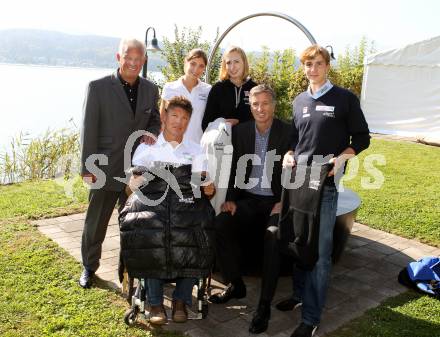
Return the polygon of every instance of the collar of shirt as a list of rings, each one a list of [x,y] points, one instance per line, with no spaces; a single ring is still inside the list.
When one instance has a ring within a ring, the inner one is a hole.
[[[310,86],[308,87],[307,92],[310,97],[314,99],[317,99],[326,94],[333,86],[333,85],[328,79],[321,88],[314,93],[312,94]]]
[[[161,147],[170,146],[173,150],[174,151],[178,149],[180,149],[184,150],[184,148],[188,146],[187,142],[184,137],[181,143],[180,143],[175,147],[172,146],[171,143],[166,140],[163,135],[163,132],[161,132],[155,144],[156,146]]]
[[[178,80],[183,87],[184,85],[185,89],[186,87],[183,82],[183,76],[181,76]],[[201,81],[199,78],[197,81],[197,84],[191,89],[193,90],[195,89],[200,85]]]
[[[117,76],[120,81],[121,82],[123,86],[128,86],[126,87],[134,88],[138,86],[139,82],[139,76],[137,77],[135,82],[131,85],[126,81],[124,80],[120,74],[120,70],[118,67],[117,72]]]
[[[263,133],[259,132],[258,128],[257,127],[256,123],[255,122],[255,127],[256,135],[262,138],[264,138],[269,135],[271,128],[272,125],[264,132]]]

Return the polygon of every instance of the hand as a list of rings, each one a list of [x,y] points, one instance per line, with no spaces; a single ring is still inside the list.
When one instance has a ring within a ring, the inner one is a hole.
[[[96,182],[96,176],[90,173],[84,173],[86,174],[82,174],[82,178],[83,180],[86,184],[90,185]]]
[[[352,148],[348,147],[347,149],[342,152],[339,156],[331,158],[329,161],[330,164],[334,164],[332,170],[328,173],[328,177],[336,175],[339,169],[345,165],[345,162],[355,156],[355,152]]]
[[[281,201],[277,203],[273,206],[273,207],[270,214],[272,217],[272,215],[281,213],[282,208],[282,204]]]
[[[284,156],[282,166],[284,167],[282,168],[292,167],[296,165],[295,159],[294,158],[293,151],[288,151]]]
[[[333,164],[333,166],[331,170],[330,171],[327,176],[329,177],[334,176],[337,171],[336,164],[337,166],[337,157],[334,157],[329,160],[329,164]]]
[[[239,120],[237,119],[225,119],[225,122],[228,122],[232,125],[230,126],[234,126],[238,124],[239,124]]]
[[[236,203],[232,201],[227,201],[221,205],[221,211],[224,212],[230,212],[232,216],[233,215],[235,214],[237,207]]]
[[[344,164],[347,159],[343,157],[345,156],[342,156],[338,157],[334,157],[329,160],[329,163],[334,165],[333,166],[331,170],[328,174],[328,177],[334,176],[339,171],[340,167],[344,165]]]
[[[145,178],[141,175],[132,175],[130,178],[129,183],[128,185],[131,191],[133,191],[143,185],[145,181]]]
[[[216,191],[215,187],[213,183],[211,183],[208,185],[202,186],[202,190],[205,195],[210,199],[214,196]]]
[[[151,134],[146,134],[142,136],[140,142],[148,145],[152,145],[156,143],[157,138],[152,136]]]

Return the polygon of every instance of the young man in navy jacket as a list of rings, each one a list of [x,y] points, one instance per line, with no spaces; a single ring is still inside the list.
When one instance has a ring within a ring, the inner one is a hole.
[[[283,160],[283,167],[292,167],[297,164],[310,165],[333,163],[334,167],[325,180],[320,208],[319,257],[315,267],[310,271],[294,268],[294,296],[290,299],[278,304],[277,309],[288,310],[302,304],[302,321],[290,337],[308,337],[313,336],[318,326],[325,303],[331,266],[331,258],[333,242],[333,230],[335,226],[338,195],[336,177],[340,177],[344,170],[346,161],[368,147],[370,142],[369,130],[358,99],[354,94],[347,90],[332,84],[327,78],[330,67],[330,55],[326,49],[317,45],[312,45],[302,52],[300,59],[306,76],[309,81],[309,86],[307,90],[296,97],[293,103],[293,133],[291,150],[286,153]],[[263,284],[271,283],[271,287],[262,287],[259,305],[249,328],[251,333],[260,333],[266,330],[270,314],[270,306],[276,286],[277,271],[263,274]],[[271,242],[266,241],[265,245],[276,244],[277,235],[273,232]],[[266,260],[273,264],[275,260],[266,256]],[[265,253],[271,250],[265,247]]]

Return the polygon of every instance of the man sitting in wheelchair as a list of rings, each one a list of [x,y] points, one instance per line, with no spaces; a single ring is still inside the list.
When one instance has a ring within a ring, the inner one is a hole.
[[[208,276],[214,257],[214,211],[208,199],[214,195],[215,189],[212,183],[204,183],[207,161],[200,145],[185,139],[184,134],[190,120],[192,111],[192,103],[183,97],[174,97],[168,103],[165,114],[162,116],[163,130],[154,145],[140,144],[133,156],[133,175],[129,184],[134,193],[130,196],[119,218],[121,234],[121,260],[131,278],[145,278],[147,296],[150,307],[150,324],[165,324],[167,319],[163,304],[163,283],[168,282],[177,282],[172,297],[172,321],[185,323],[188,318],[186,306],[191,304],[193,287],[199,279]]]

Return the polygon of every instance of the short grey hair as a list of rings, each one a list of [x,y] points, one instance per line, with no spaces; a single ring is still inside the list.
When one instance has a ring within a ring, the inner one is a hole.
[[[250,97],[255,96],[261,93],[265,93],[270,95],[272,99],[272,103],[275,104],[276,102],[276,94],[275,92],[269,85],[265,84],[261,84],[254,87],[250,90]]]
[[[145,44],[141,41],[137,39],[133,38],[122,38],[119,45],[118,51],[119,55],[123,55],[130,49],[138,49],[144,56],[146,53],[146,48]]]

